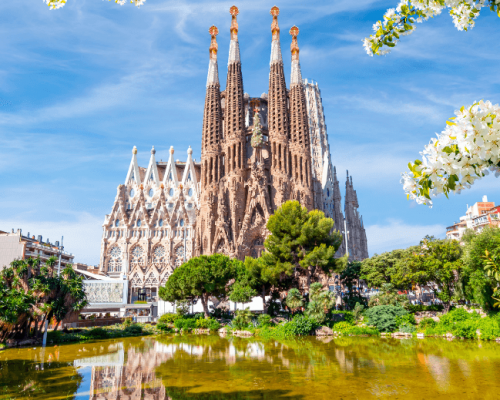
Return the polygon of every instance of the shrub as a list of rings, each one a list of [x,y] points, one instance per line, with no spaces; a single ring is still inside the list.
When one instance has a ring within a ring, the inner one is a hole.
[[[437,324],[437,323],[434,319],[430,318],[425,318],[421,320],[419,324],[419,328],[424,329],[424,330],[428,328],[434,328]]]
[[[479,317],[480,317],[478,313],[472,312],[474,313],[469,313],[465,310],[462,308],[457,308],[445,314],[440,317],[440,323],[442,323],[446,325],[451,325],[456,322],[459,322],[468,320],[472,318],[475,318],[475,315]]]
[[[159,318],[158,322],[160,323],[167,324],[172,324],[178,319],[182,317],[177,314],[164,314]]]
[[[103,339],[108,338],[108,333],[105,329],[101,328],[94,328],[85,333],[85,336],[90,338],[97,339]]]
[[[180,318],[176,320],[175,319],[174,325],[176,329],[182,330],[189,331],[196,328],[196,320],[191,318]]]
[[[247,327],[252,321],[252,316],[253,316],[249,308],[247,308],[243,310],[238,310],[236,311],[236,315],[232,322],[232,325],[237,329],[243,329]]]
[[[288,322],[284,324],[280,324],[275,327],[266,326],[261,329],[257,332],[258,336],[264,339],[277,339],[279,340],[288,339],[294,336],[293,329],[291,324],[292,323]]]
[[[494,340],[498,337],[500,337],[500,328],[497,320],[490,318],[482,318],[478,323],[478,327],[481,333],[480,339],[485,340]]]
[[[216,319],[212,318],[206,318],[208,319],[202,318],[204,319],[196,319],[196,327],[198,328],[205,329],[209,329],[213,331],[220,329],[220,324]]]
[[[478,325],[477,321],[471,320],[458,321],[460,322],[455,323],[451,330],[453,334],[458,337],[469,338],[467,339],[472,339],[477,337],[476,332]]]
[[[124,329],[124,333],[127,335],[139,335],[143,333],[143,327],[137,324],[133,324]]]
[[[395,321],[397,326],[403,325],[404,324],[413,325],[417,325],[414,314],[409,313],[407,314],[401,315],[396,317]]]
[[[353,312],[350,311],[346,311],[332,310],[331,313],[332,314],[338,315],[339,314],[343,315],[343,320],[351,324],[352,324],[355,322],[355,318]]]
[[[123,322],[124,327],[125,326],[128,326],[132,324],[133,322],[133,321],[132,317],[126,317]]]
[[[336,332],[340,332],[343,335],[379,335],[379,331],[375,328],[363,326],[355,326],[345,321],[341,321],[334,324],[332,329]]]
[[[407,322],[404,322],[400,324],[398,328],[398,331],[404,333],[413,333],[417,330],[416,329],[414,325]]]
[[[271,316],[267,314],[262,314],[258,316],[258,325],[262,327],[267,326],[271,326],[272,324],[271,320]]]
[[[158,322],[156,326],[157,328],[163,332],[170,332],[172,330],[170,326],[167,324],[162,322]]]
[[[332,330],[335,331],[343,333],[347,333],[353,326],[353,325],[345,321],[340,321],[342,322],[338,322],[333,325]]]
[[[285,324],[290,325],[289,328],[294,335],[298,336],[302,336],[309,335],[313,329],[315,329],[318,325],[315,319],[302,315],[296,315],[293,320]]]
[[[394,331],[397,327],[396,321],[396,317],[404,315],[408,313],[403,307],[398,306],[384,305],[373,307],[367,310],[365,314],[369,320],[370,324],[375,326],[379,331],[384,332],[389,332]]]

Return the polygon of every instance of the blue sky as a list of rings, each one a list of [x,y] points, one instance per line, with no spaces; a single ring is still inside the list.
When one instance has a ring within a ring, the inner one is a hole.
[[[168,159],[168,148],[174,145],[176,158],[184,159],[189,144],[199,160],[204,96],[210,38],[207,30],[213,23],[219,27],[219,74],[224,87],[229,46],[230,2],[148,0],[139,10],[130,4],[120,7],[113,2],[93,0],[68,0],[66,7],[52,12],[39,0],[0,3],[0,158],[0,229],[22,228],[24,233],[39,234],[54,241],[64,234],[66,250],[76,254],[76,261],[98,264],[103,218],[111,210],[118,186],[125,179],[133,145],[137,145],[140,165],[147,166],[152,144],[157,150],[157,159]],[[289,28],[295,24],[300,28],[299,42],[303,77],[317,81],[321,89],[332,154],[343,188],[346,168],[352,174],[368,236],[369,254],[413,245],[428,233],[444,237],[445,228],[465,213],[466,205],[479,201],[484,194],[497,203],[500,191],[497,179],[488,177],[460,196],[437,198],[432,209],[407,201],[398,179],[410,160],[414,160],[435,132],[440,132],[455,109],[479,99],[500,103],[500,19],[486,9],[477,21],[477,26],[469,32],[458,32],[446,13],[421,25],[388,56],[371,58],[365,53],[360,40],[372,33],[372,25],[398,0],[337,0],[308,2],[289,0],[280,4],[281,41],[287,75],[290,71]],[[239,1],[239,35],[245,91],[253,97],[267,91],[271,39],[269,11],[276,1]]]

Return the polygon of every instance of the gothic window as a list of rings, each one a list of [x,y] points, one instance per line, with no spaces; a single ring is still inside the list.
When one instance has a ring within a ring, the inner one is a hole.
[[[193,190],[191,187],[188,191],[188,196],[190,196],[190,198],[193,194]]]
[[[120,223],[120,221],[121,220],[117,219],[115,221],[115,227],[118,227]]]
[[[222,240],[220,240],[217,247],[216,252],[217,253],[223,254],[224,252],[224,241]]]
[[[134,197],[135,193],[135,191],[136,190],[132,189],[130,191],[130,197]]]
[[[191,181],[191,173],[189,172],[188,174],[187,181]]]
[[[147,278],[145,282],[145,286],[147,286],[151,287],[151,286],[155,287],[159,285],[159,282],[157,277],[152,273],[150,273],[150,274]]]
[[[154,193],[154,191],[155,190],[151,189],[149,191],[149,197],[153,197]]]
[[[184,225],[184,219],[181,219],[180,222],[180,226],[183,227]]]
[[[141,221],[139,218],[136,223],[136,226],[139,227],[141,226]]]
[[[163,227],[163,219],[160,219],[158,223],[159,227]]]
[[[169,196],[173,197],[172,196],[174,195],[174,191],[173,188],[170,188],[169,192]]]
[[[142,287],[143,285],[143,281],[137,272],[136,272],[131,281],[131,286],[134,287]]]
[[[183,264],[184,260],[184,256],[185,252],[184,246],[181,245],[175,249],[174,260],[174,265],[177,267]]]
[[[122,254],[121,249],[117,246],[115,246],[110,250],[109,255],[108,268],[108,272],[121,272],[122,268]]]
[[[132,250],[131,252],[130,261],[132,268],[138,265],[140,266],[144,265],[144,252],[142,247],[140,246],[135,246]]]
[[[164,263],[165,261],[165,257],[166,253],[165,248],[161,245],[160,245],[156,247],[153,252],[153,261],[155,264]]]
[[[257,258],[261,256],[263,251],[264,251],[264,241],[262,238],[258,238],[253,241],[252,246],[251,255],[253,258]]]

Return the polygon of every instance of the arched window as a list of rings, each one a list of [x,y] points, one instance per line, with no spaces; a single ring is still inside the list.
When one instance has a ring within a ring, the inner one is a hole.
[[[184,246],[180,245],[182,246],[177,247],[175,251],[174,258],[174,265],[177,267],[183,264],[184,260],[184,255],[185,251]]]
[[[193,190],[191,187],[188,191],[188,196],[190,196],[190,198],[193,194]]]
[[[158,223],[159,227],[163,227],[163,219],[160,219]]]
[[[157,264],[164,263],[165,261],[166,252],[164,247],[161,245],[160,245],[156,247],[153,252],[153,263]]]
[[[140,219],[138,219],[136,223],[137,228],[138,227],[141,227],[141,223],[142,223]]]
[[[134,267],[137,265],[143,265],[144,263],[144,252],[141,246],[135,246],[132,250],[131,252],[130,261],[131,266]]]
[[[180,226],[183,227],[184,225],[184,219],[181,219],[180,222]]]
[[[153,197],[154,193],[154,190],[151,188],[149,191],[149,197]]]
[[[130,191],[130,197],[134,197],[135,193],[135,191],[136,190],[132,189]]]
[[[169,196],[171,196],[171,198],[174,194],[174,189],[172,188],[170,188],[169,192]]]
[[[118,227],[120,225],[120,221],[121,220],[117,219],[115,221],[115,227]]]
[[[327,189],[327,197],[329,197],[330,196],[329,189],[328,187]]]
[[[110,251],[109,253],[108,268],[108,272],[121,272],[122,268],[122,254],[121,250],[118,246],[114,246]]]

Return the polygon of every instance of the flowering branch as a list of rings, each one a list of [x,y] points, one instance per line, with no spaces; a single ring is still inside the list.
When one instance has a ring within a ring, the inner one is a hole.
[[[500,106],[481,101],[467,107],[463,107],[455,113],[456,117],[450,119],[447,123],[445,130],[429,143],[421,153],[422,159],[408,164],[410,172],[403,173],[401,181],[408,198],[415,200],[419,204],[426,204],[432,206],[431,196],[436,196],[443,193],[448,197],[449,192],[459,193],[466,188],[470,188],[474,181],[488,175],[489,171],[494,172],[496,177],[500,176]]]
[[[66,4],[67,0],[42,0],[44,3],[48,5],[51,10],[53,10],[61,8]],[[130,2],[134,4],[138,7],[139,7],[144,4],[146,0],[131,0]],[[123,5],[126,3],[126,0],[114,0],[116,4]],[[110,1],[112,0],[107,0]]]
[[[370,56],[377,55],[384,55],[390,52],[390,48],[395,47],[401,36],[410,35],[416,28],[415,23],[420,23],[442,13],[445,8],[450,8],[449,12],[457,29],[466,31],[475,25],[475,20],[479,15],[481,8],[488,7],[500,17],[500,0],[401,0],[396,9],[390,9],[385,13],[383,22],[379,21],[373,25],[375,33],[368,38],[363,39],[365,49]]]

